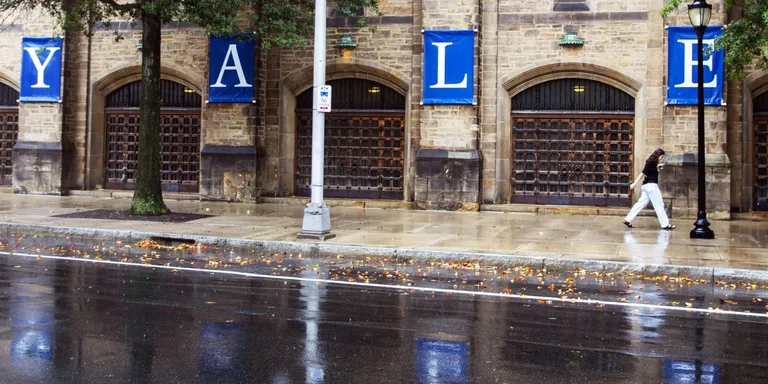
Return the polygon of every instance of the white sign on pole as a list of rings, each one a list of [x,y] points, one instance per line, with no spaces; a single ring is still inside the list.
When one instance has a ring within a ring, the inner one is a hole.
[[[317,102],[317,110],[320,112],[331,112],[331,97],[332,87],[327,85],[322,86],[318,87]]]

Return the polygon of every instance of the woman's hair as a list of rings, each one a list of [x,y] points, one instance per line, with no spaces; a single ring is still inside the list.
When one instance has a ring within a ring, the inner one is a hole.
[[[663,149],[659,148],[654,151],[647,160],[647,161],[652,162],[658,162],[660,157],[663,155],[665,155],[665,153]]]

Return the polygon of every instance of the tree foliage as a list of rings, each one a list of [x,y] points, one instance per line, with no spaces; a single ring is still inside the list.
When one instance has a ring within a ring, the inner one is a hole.
[[[109,29],[109,22],[127,17],[139,23],[143,13],[159,17],[162,24],[174,21],[194,22],[212,34],[221,35],[236,35],[244,33],[253,33],[256,39],[266,48],[273,46],[292,47],[307,45],[313,29],[315,0],[134,0],[130,1],[112,0],[0,0],[0,14],[8,15],[40,8],[47,12],[55,19],[62,30],[79,30],[90,34],[89,24],[99,23]],[[379,13],[379,0],[329,0],[328,9],[334,9],[337,14],[355,18],[357,27],[368,27],[367,18],[359,15],[362,8],[374,13]]]
[[[726,10],[738,16],[727,23],[722,36],[715,41],[715,49],[725,48],[725,58],[726,68],[731,79],[743,79],[746,74],[746,69],[753,65],[759,69],[768,69],[768,0],[725,0]],[[688,3],[684,0],[667,0],[662,9],[662,16],[667,17],[675,11],[680,9],[687,13],[687,8],[680,6]]]

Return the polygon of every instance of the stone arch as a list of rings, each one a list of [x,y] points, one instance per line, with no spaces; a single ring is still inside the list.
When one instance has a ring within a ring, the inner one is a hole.
[[[141,66],[137,65],[129,65],[116,70],[109,73],[93,83],[93,94],[100,93],[106,95],[122,86],[141,79]],[[180,69],[165,66],[161,68],[161,78],[173,81],[184,85],[194,90],[202,95],[205,81],[203,76],[192,74]]]
[[[511,202],[512,194],[511,178],[513,170],[513,161],[510,111],[511,113],[511,98],[524,90],[539,84],[558,79],[577,78],[597,81],[614,87],[630,95],[635,99],[634,146],[634,154],[645,154],[645,85],[641,82],[617,69],[605,65],[588,62],[576,62],[548,63],[542,61],[526,66],[518,71],[501,76],[498,83],[498,105],[497,110],[500,115],[497,121],[496,130],[483,133],[496,136],[496,153],[502,154],[499,159],[502,166],[498,166],[490,162],[485,162],[483,166],[486,173],[496,173],[497,187],[497,202]],[[641,164],[636,161],[633,167],[633,173],[638,174],[641,170]]]
[[[104,166],[106,145],[105,124],[105,115],[104,111],[107,95],[123,86],[141,79],[141,65],[128,65],[110,72],[92,83],[90,98],[90,123],[87,140],[88,146],[88,155],[86,160],[87,170],[86,188],[103,187],[104,183]],[[169,80],[185,85],[205,98],[204,76],[197,74],[191,74],[187,71],[172,67],[162,66],[161,71],[161,79]]]
[[[280,174],[276,190],[279,195],[293,195],[295,188],[294,171],[296,167],[296,97],[312,87],[313,77],[313,66],[307,66],[290,73],[283,78],[280,90],[281,115],[280,122],[280,139],[279,152],[273,155],[278,159]],[[405,139],[406,145],[404,179],[404,195],[406,200],[410,196],[413,183],[413,173],[410,165],[415,157],[411,148],[410,111],[410,77],[400,71],[370,60],[355,58],[340,58],[329,60],[326,67],[326,80],[335,80],[345,78],[365,79],[375,81],[393,89],[406,97],[405,128]]]
[[[0,68],[0,82],[1,82],[9,86],[15,90],[19,92],[20,88],[18,80],[13,76],[12,76],[4,70]]]
[[[352,59],[339,59],[329,60],[326,67],[326,80],[332,80],[342,78],[359,78],[377,81],[392,88],[405,95],[409,92],[410,78],[400,71],[384,66],[374,61],[354,58]],[[286,76],[283,81],[284,87],[291,91],[295,95],[299,94],[312,86],[313,76],[313,66],[308,66],[301,69],[293,71]]]
[[[586,63],[556,63],[541,66],[522,71],[518,74],[507,77],[502,77],[501,82],[502,87],[508,92],[509,96],[513,96],[525,89],[544,82],[557,79],[578,77],[579,78],[594,80],[607,84],[619,89],[636,98],[642,88],[642,83],[616,70],[601,65]]]
[[[745,78],[745,82],[747,86],[747,89],[753,98],[766,91],[766,89],[768,86],[768,71],[764,70],[758,71],[752,73]]]

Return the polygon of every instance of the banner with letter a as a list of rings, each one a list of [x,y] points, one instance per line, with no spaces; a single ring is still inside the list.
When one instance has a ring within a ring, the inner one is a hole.
[[[422,101],[424,105],[446,104],[461,105],[467,104],[472,105],[474,101],[474,48],[475,34],[473,30],[457,30],[455,31],[424,31],[424,59],[423,82],[423,97]]]
[[[21,71],[20,102],[59,102],[61,98],[62,45],[62,39],[53,37],[23,37],[22,42],[22,62]]]
[[[251,103],[254,99],[254,79],[255,41],[251,38],[245,39],[239,39],[235,37],[220,37],[210,36],[209,69],[209,82],[208,103]]]
[[[669,26],[668,31],[668,70],[667,105],[698,105],[698,45],[696,33],[691,26]],[[704,105],[724,105],[723,94],[723,86],[725,78],[724,53],[723,49],[715,51],[708,55],[706,50],[713,46],[716,38],[722,34],[723,26],[711,26],[706,29],[703,40],[704,48],[703,66],[704,70]]]

